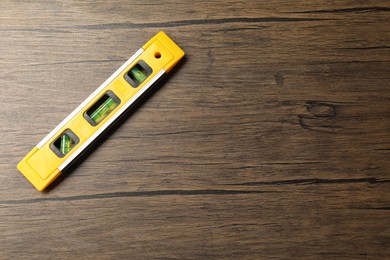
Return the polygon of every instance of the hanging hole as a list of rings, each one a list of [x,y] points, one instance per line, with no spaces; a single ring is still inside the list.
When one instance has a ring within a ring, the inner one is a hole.
[[[156,52],[154,55],[155,58],[157,59],[161,58],[161,53],[160,52]]]

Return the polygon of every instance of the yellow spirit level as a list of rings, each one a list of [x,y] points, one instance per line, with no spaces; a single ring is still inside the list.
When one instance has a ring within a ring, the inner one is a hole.
[[[163,31],[156,35],[141,48],[83,102],[20,161],[16,168],[40,191],[44,189],[61,174],[64,169],[68,166],[101,134],[143,94],[149,89],[183,57],[184,53]]]

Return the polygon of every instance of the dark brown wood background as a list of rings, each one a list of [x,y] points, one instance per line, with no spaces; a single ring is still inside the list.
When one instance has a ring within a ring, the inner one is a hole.
[[[1,0],[0,8],[0,259],[156,259],[303,259],[390,259],[390,1],[308,1],[126,1],[19,1]],[[158,89],[81,163],[44,193],[37,192],[16,169],[17,162],[143,44],[160,30],[167,32],[186,52],[186,58],[163,85]]]

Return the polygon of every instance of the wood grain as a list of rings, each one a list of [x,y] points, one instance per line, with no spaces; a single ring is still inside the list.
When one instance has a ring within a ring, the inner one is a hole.
[[[0,184],[0,259],[270,259],[390,259],[390,232],[390,3],[386,1],[307,1],[129,1],[6,1],[0,1]],[[15,168],[18,161],[145,42],[161,29],[167,32],[186,52],[186,58],[163,85],[157,89],[107,138],[103,139],[94,151],[46,192],[38,193]]]

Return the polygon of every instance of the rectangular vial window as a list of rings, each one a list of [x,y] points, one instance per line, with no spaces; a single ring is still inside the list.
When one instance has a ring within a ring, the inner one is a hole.
[[[84,117],[91,125],[96,126],[102,121],[120,104],[120,100],[112,91],[108,91],[93,105],[84,113]]]
[[[79,142],[79,138],[69,129],[66,129],[50,146],[50,148],[55,152],[57,156],[62,157],[63,157],[71,151]]]
[[[135,65],[125,74],[125,78],[128,83],[135,88],[142,84],[146,79],[146,78],[152,74],[152,70],[149,65],[148,65],[142,60],[141,60]]]

